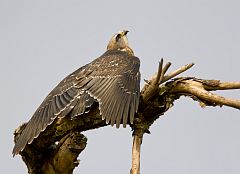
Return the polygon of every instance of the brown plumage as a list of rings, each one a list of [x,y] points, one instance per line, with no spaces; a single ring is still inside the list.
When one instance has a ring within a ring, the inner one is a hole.
[[[88,111],[94,102],[99,102],[99,109],[103,119],[105,119],[107,124],[109,123],[113,126],[115,123],[117,128],[121,125],[121,122],[125,128],[128,120],[133,124],[134,115],[138,108],[140,93],[140,74],[139,70],[140,62],[138,58],[134,56],[133,50],[129,47],[126,35],[128,31],[121,31],[112,37],[107,47],[107,51],[101,56],[90,63],[80,68],[61,81],[50,93],[45,99],[33,115],[17,140],[12,153],[15,155],[25,148],[26,144],[30,144],[40,133],[46,129],[46,127],[52,123],[56,117],[64,117],[69,114],[73,118],[82,114]]]

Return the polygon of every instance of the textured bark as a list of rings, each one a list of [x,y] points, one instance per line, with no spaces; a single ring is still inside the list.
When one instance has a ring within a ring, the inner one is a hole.
[[[142,89],[141,94],[139,109],[135,116],[134,123],[130,126],[134,129],[133,136],[134,136],[133,147],[132,168],[130,173],[135,174],[140,174],[140,151],[142,140],[144,133],[149,133],[149,128],[154,122],[157,119],[173,106],[174,101],[184,95],[190,97],[196,101],[200,102],[201,106],[220,106],[224,105],[239,109],[240,109],[240,100],[227,99],[212,93],[210,91],[215,90],[240,89],[240,82],[230,82],[222,83],[217,80],[205,80],[192,77],[172,78],[193,66],[193,64],[189,64],[181,68],[166,75],[165,74],[168,68],[172,64],[168,63],[163,68],[163,63],[161,60],[159,67],[158,73],[151,78]],[[84,131],[95,129],[100,127],[107,126],[105,122],[100,116],[97,104],[94,104],[89,113],[76,117],[76,119],[72,120],[67,117],[55,120],[53,124],[49,125],[46,130],[41,133],[39,137],[34,140],[32,144],[28,144],[20,154],[28,169],[28,173],[35,174],[55,174],[59,173],[66,174],[71,174],[76,166],[78,166],[79,162],[77,158],[87,145],[87,138],[81,133]],[[24,124],[14,131],[14,139],[16,140],[21,133],[26,124]]]

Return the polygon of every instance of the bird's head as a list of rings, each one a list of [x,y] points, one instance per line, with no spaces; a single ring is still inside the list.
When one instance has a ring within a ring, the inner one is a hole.
[[[127,33],[130,31],[124,30],[122,31],[121,31],[115,34],[110,40],[107,47],[107,50],[118,50],[126,52],[129,54],[134,55],[134,54],[133,50],[129,47],[127,36]]]

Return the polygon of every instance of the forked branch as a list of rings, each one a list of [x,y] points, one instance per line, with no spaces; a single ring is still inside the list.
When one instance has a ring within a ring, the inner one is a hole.
[[[166,75],[165,75],[167,70],[171,64],[167,63],[162,69],[163,64],[163,60],[161,60],[159,66],[158,71],[151,79],[147,81],[141,92],[142,100],[142,106],[139,111],[138,115],[140,115],[136,122],[136,125],[133,125],[134,130],[142,129],[142,132],[146,132],[151,125],[159,116],[164,114],[173,104],[174,101],[182,96],[188,96],[200,102],[201,106],[223,106],[223,105],[235,108],[240,110],[240,100],[231,99],[220,96],[208,91],[219,90],[240,89],[240,82],[221,82],[218,80],[207,80],[199,79],[191,77],[174,78],[178,75],[184,72],[192,67],[195,63],[188,64]],[[132,174],[140,174],[140,155],[141,143],[135,142],[140,138],[141,140],[144,134],[135,133],[133,139]],[[154,110],[155,112],[149,115]]]
[[[210,80],[204,80],[193,78],[192,79],[188,79],[184,80],[184,79],[177,83],[175,87],[172,88],[171,92],[174,93],[181,93],[192,96],[201,102],[201,104],[215,106],[217,105],[222,106],[224,105],[238,109],[240,109],[240,100],[233,99],[227,98],[224,97],[213,93],[208,91],[216,90],[220,90],[239,89],[240,87],[240,82],[225,82],[221,83],[220,81]]]
[[[131,174],[140,174],[140,153],[142,141],[144,133],[149,133],[149,129],[152,124],[172,106],[174,101],[178,99],[182,96],[188,96],[201,103],[202,106],[227,106],[240,109],[240,100],[225,98],[211,92],[215,90],[221,90],[240,89],[240,82],[221,82],[218,80],[205,80],[192,77],[186,77],[176,78],[176,76],[184,72],[193,66],[193,62],[184,66],[172,72],[168,73],[167,72],[171,64],[170,62],[163,64],[163,59],[159,63],[158,72],[149,80],[147,82],[141,91],[141,95],[139,109],[135,116],[133,124],[130,124],[133,130],[132,164]],[[102,127],[107,125],[100,115],[97,102],[91,107],[91,111],[73,120],[68,117],[55,120],[53,124],[49,125],[46,130],[42,132],[38,138],[30,144],[26,146],[24,150],[20,154],[28,168],[28,172],[33,174],[44,173],[55,174],[60,173],[71,174],[74,169],[78,164],[77,158],[82,151],[86,147],[87,140],[81,133],[85,131]],[[15,139],[20,134],[24,125],[15,131]]]

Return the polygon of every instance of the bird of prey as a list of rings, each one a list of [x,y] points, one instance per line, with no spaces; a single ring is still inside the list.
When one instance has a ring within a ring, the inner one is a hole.
[[[48,125],[52,124],[57,117],[64,117],[68,115],[72,118],[76,117],[88,111],[94,102],[98,102],[99,106],[99,110],[103,120],[105,119],[107,124],[116,125],[117,129],[122,122],[124,128],[128,122],[133,123],[135,113],[138,109],[140,93],[140,74],[139,70],[140,64],[140,60],[134,56],[134,52],[129,46],[127,36],[128,31],[124,30],[114,35],[109,42],[105,53],[90,63],[80,68],[66,77],[54,88],[37,109],[23,130],[16,142],[12,152],[14,156],[25,148],[26,144],[31,144],[34,139],[38,137],[41,132],[45,130]]]

